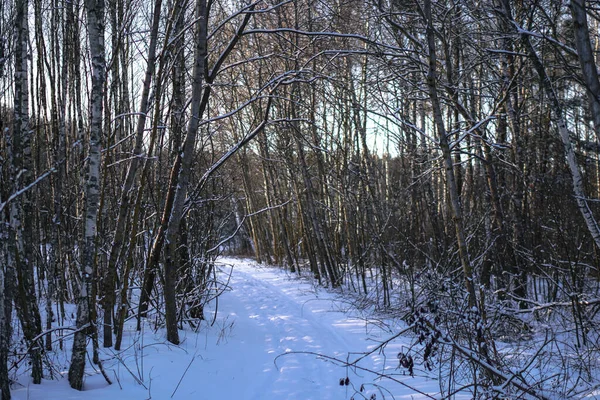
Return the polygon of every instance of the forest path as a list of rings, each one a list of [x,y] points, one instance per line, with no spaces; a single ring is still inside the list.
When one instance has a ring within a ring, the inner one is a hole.
[[[83,399],[92,400],[138,399],[223,400],[330,400],[370,399],[373,394],[376,399],[416,399],[427,398],[403,386],[364,370],[343,367],[343,361],[356,359],[402,328],[387,320],[388,325],[373,317],[365,318],[343,297],[331,291],[317,287],[309,279],[300,279],[275,267],[261,266],[250,260],[223,258],[218,263],[221,280],[231,273],[226,291],[205,308],[208,321],[218,310],[213,327],[204,321],[197,333],[187,327],[181,331],[182,344],[174,346],[166,342],[163,328],[155,331],[150,320],[146,320],[143,332],[136,332],[134,320],[130,321],[124,340],[124,350],[116,356],[111,349],[101,349],[105,368],[115,384],[108,386],[100,374],[89,363],[83,393],[70,389],[64,372],[62,380],[46,381],[41,385],[32,385],[23,374],[19,380],[20,387],[13,389],[13,398],[19,400]],[[360,367],[390,375],[409,385],[431,393],[437,393],[437,382],[423,377],[409,377],[398,365],[396,354],[406,348],[406,341],[397,339],[382,352],[377,351],[361,360]],[[65,343],[65,351],[51,355],[68,366],[70,343]],[[340,386],[340,379],[349,377],[349,385]],[[364,383],[364,392],[359,391]]]
[[[354,338],[339,334],[337,324],[346,324],[348,329],[364,333],[364,322],[345,318],[338,320],[331,313],[331,299],[318,299],[309,284],[297,280],[293,282],[279,271],[250,264],[236,263],[230,282],[232,290],[221,298],[221,311],[235,318],[235,326],[232,333],[239,342],[242,357],[250,357],[254,374],[247,375],[245,399],[279,398],[300,399],[334,399],[349,398],[346,393],[350,388],[340,387],[338,379],[347,377],[345,368],[317,358],[317,353],[345,360],[349,352],[359,349],[361,334]]]
[[[230,340],[232,345],[239,348],[239,355],[247,359],[238,367],[246,370],[236,374],[239,385],[241,376],[244,388],[243,399],[344,399],[369,397],[375,392],[377,398],[392,398],[391,393],[383,392],[371,384],[376,382],[385,384],[373,374],[345,367],[339,363],[331,362],[330,357],[345,361],[359,358],[362,352],[370,350],[393,334],[376,319],[350,316],[360,314],[355,310],[347,312],[351,308],[348,301],[326,289],[314,287],[314,283],[285,272],[278,268],[258,265],[251,260],[222,259],[222,269],[233,267],[230,284],[231,290],[220,298],[219,314],[228,315],[234,323]],[[377,371],[392,374],[410,384],[425,385],[430,392],[436,387],[417,378],[403,376],[395,355],[402,349],[403,341],[394,341],[384,353],[376,352],[359,363],[363,367]],[[415,392],[392,383],[395,398],[420,398]],[[223,398],[235,398],[235,388],[225,389]],[[340,386],[340,379],[349,378],[349,385]],[[363,383],[366,389],[364,393],[357,393]]]

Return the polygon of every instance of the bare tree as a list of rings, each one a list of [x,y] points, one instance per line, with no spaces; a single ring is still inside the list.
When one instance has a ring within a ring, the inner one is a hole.
[[[18,199],[10,204],[10,221],[12,232],[15,236],[15,246],[11,261],[16,264],[15,273],[16,278],[14,298],[16,311],[23,327],[23,331],[28,343],[32,366],[32,372],[33,382],[39,384],[43,376],[42,361],[42,350],[41,343],[33,341],[41,332],[41,322],[35,290],[34,269],[34,235],[33,207],[31,191],[27,191]],[[14,116],[12,138],[12,150],[9,154],[12,158],[12,172],[16,178],[13,182],[14,188],[23,188],[33,184],[33,166],[31,140],[32,133],[29,120],[28,67],[28,42],[29,38],[28,23],[28,0],[16,2],[15,30],[16,34],[15,51],[15,89]]]
[[[574,37],[581,69],[582,76],[587,93],[595,130],[597,136],[600,136],[600,83],[595,59],[590,40],[590,35],[587,17],[587,9],[585,0],[574,0],[569,3],[574,24]]]
[[[127,222],[131,220],[129,215],[134,205],[135,197],[135,182],[138,169],[142,162],[143,152],[142,145],[147,116],[150,109],[149,96],[152,79],[154,75],[156,63],[156,52],[161,12],[162,0],[156,0],[154,7],[150,41],[147,58],[147,65],[142,88],[133,154],[130,162],[122,189],[119,211],[109,257],[106,276],[104,280],[104,347],[112,347],[112,316],[115,299],[115,284],[118,266],[117,261],[122,252],[123,244],[126,234]]]
[[[598,248],[600,248],[600,228],[588,204],[588,199],[586,195],[580,169],[571,140],[562,105],[554,89],[550,78],[544,65],[530,39],[531,33],[520,27],[513,17],[512,5],[509,0],[501,0],[502,12],[501,17],[508,20],[512,33],[519,36],[524,47],[531,60],[540,80],[541,85],[550,102],[549,106],[554,116],[564,151],[564,155],[571,174],[573,192],[579,210],[585,222],[587,228]],[[589,61],[585,51],[585,34],[578,30],[576,32],[582,67],[589,70]],[[593,75],[586,79],[592,83],[594,79]],[[580,16],[577,21],[582,24]],[[581,10],[573,11],[577,14]],[[577,5],[572,5],[577,10]],[[592,101],[592,107],[596,107]]]
[[[89,48],[92,67],[92,88],[90,96],[90,111],[89,148],[88,152],[85,190],[84,229],[82,244],[81,279],[78,296],[76,300],[77,308],[76,332],[74,336],[71,364],[69,370],[69,381],[72,388],[82,391],[85,365],[87,342],[88,335],[94,335],[96,330],[95,319],[95,300],[93,296],[93,287],[95,280],[95,273],[97,225],[96,217],[98,213],[99,195],[103,106],[105,74],[106,70],[104,36],[104,0],[87,0],[86,4]]]
[[[166,246],[165,253],[165,308],[167,331],[167,340],[176,344],[180,343],[177,327],[176,287],[177,271],[176,258],[177,240],[183,215],[184,204],[189,184],[190,174],[199,123],[202,117],[201,110],[201,104],[204,90],[207,53],[207,35],[209,11],[206,0],[197,0],[196,5],[196,17],[198,18],[195,42],[195,58],[192,76],[191,116],[188,123],[185,140],[177,157],[181,161],[175,164],[179,166],[177,172],[171,176],[177,180],[169,185],[170,190],[175,190],[173,202],[165,235]]]

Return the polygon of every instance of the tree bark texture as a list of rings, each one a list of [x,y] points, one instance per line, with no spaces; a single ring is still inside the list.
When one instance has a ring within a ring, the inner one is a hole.
[[[27,342],[31,362],[33,382],[37,384],[41,383],[42,375],[42,349],[41,342],[32,342],[41,332],[41,320],[35,291],[34,266],[34,242],[33,208],[31,191],[27,191],[18,199],[10,204],[10,221],[12,232],[15,236],[14,258],[10,261],[15,262],[16,284],[14,298],[16,311],[22,325],[25,338]],[[28,22],[28,0],[19,0],[15,4],[16,8],[15,31],[16,35],[15,50],[15,83],[14,116],[12,146],[12,174],[15,174],[14,189],[25,187],[33,182],[33,167],[31,141],[31,132],[29,120],[28,67],[28,43],[29,39]]]
[[[431,0],[424,0],[424,12],[427,26],[426,31],[428,50],[428,69],[426,80],[431,103],[433,110],[433,117],[442,154],[447,188],[450,199],[451,214],[454,226],[456,238],[458,244],[459,256],[462,267],[468,298],[469,307],[477,306],[476,296],[474,287],[472,266],[467,247],[462,218],[462,208],[460,200],[458,188],[455,176],[454,164],[442,113],[437,88],[437,64],[435,36],[431,11]]]
[[[502,7],[503,13],[502,17],[507,19],[509,23],[508,26],[512,27],[512,33],[519,37],[538,75],[542,87],[549,101],[549,106],[552,111],[563,147],[564,155],[571,174],[573,195],[574,195],[578,208],[584,220],[588,230],[597,247],[600,249],[600,228],[588,204],[587,197],[585,192],[583,180],[573,146],[570,137],[562,106],[554,90],[552,83],[546,71],[545,67],[536,50],[531,42],[529,32],[520,29],[513,17],[510,0],[502,0]]]
[[[71,364],[69,370],[69,381],[72,388],[82,391],[85,366],[87,340],[88,334],[95,329],[95,322],[90,317],[96,313],[90,308],[94,306],[92,286],[95,279],[95,255],[99,198],[103,104],[105,75],[104,12],[104,0],[86,0],[89,49],[92,66],[92,88],[90,96],[90,118],[89,145],[85,186],[84,229],[82,244],[81,280],[79,288],[79,295],[76,300],[77,306],[77,318],[76,322],[77,330],[74,336]]]
[[[115,282],[117,274],[118,260],[126,234],[127,223],[131,209],[134,207],[135,193],[135,182],[139,165],[142,163],[145,123],[149,109],[149,98],[150,88],[155,69],[156,50],[162,0],[155,0],[154,12],[150,38],[150,46],[148,50],[146,71],[141,94],[139,114],[135,136],[135,145],[133,151],[133,157],[129,165],[122,189],[119,205],[119,211],[107,267],[107,272],[104,282],[104,300],[103,305],[105,314],[103,331],[104,347],[112,347],[112,327],[111,318],[115,302]]]
[[[179,337],[177,327],[177,313],[176,296],[177,272],[178,268],[176,264],[177,256],[177,237],[183,216],[189,182],[192,163],[194,158],[196,139],[201,117],[201,103],[204,89],[207,54],[207,39],[208,17],[206,0],[198,0],[196,4],[196,15],[198,19],[196,30],[195,57],[192,80],[191,116],[188,124],[182,149],[178,156],[181,161],[181,165],[177,174],[173,203],[165,235],[165,256],[164,283],[165,308],[167,331],[167,340],[175,344],[179,344]]]

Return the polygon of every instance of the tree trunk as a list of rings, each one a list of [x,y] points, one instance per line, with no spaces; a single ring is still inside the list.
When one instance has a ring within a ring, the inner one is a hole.
[[[12,307],[12,295],[13,279],[11,276],[9,264],[9,255],[11,250],[9,244],[10,238],[8,230],[9,223],[5,223],[9,214],[2,211],[0,214],[0,400],[10,400],[11,396],[10,390],[8,370],[8,357],[10,350],[10,340],[12,332],[11,327]],[[0,204],[4,199],[4,193],[0,193]]]
[[[28,191],[10,205],[10,222],[15,239],[14,258],[16,276],[15,307],[23,328],[23,333],[28,345],[31,362],[33,382],[37,384],[41,383],[42,375],[42,346],[32,341],[41,333],[41,319],[37,303],[33,267],[34,263],[33,222],[33,208],[31,191]],[[12,152],[12,172],[15,176],[15,187],[25,187],[33,182],[33,167],[31,141],[31,133],[29,121],[28,68],[28,0],[17,0],[16,9],[15,29],[16,33],[15,54],[15,83],[14,114]]]
[[[8,370],[8,357],[10,349],[11,325],[12,306],[11,281],[9,278],[9,256],[10,252],[9,241],[11,237],[10,232],[10,216],[7,209],[0,211],[0,400],[10,400],[11,396],[10,390]],[[10,171],[10,166],[0,162],[0,204],[4,204],[5,199],[10,195],[6,189],[9,185],[5,180],[8,174],[4,174],[7,169]],[[0,40],[0,59],[4,59],[4,43]],[[0,79],[4,79],[3,61],[0,61]],[[0,132],[4,132],[4,121],[0,117]],[[0,37],[5,32],[0,24]],[[0,4],[0,12],[4,6]]]
[[[207,54],[207,24],[208,17],[206,0],[198,0],[196,4],[196,15],[199,19],[197,23],[195,57],[192,81],[191,114],[182,150],[178,155],[181,165],[176,176],[175,193],[168,223],[165,234],[166,245],[165,250],[165,285],[164,290],[167,333],[167,341],[176,344],[180,343],[177,327],[176,287],[177,279],[176,251],[178,242],[177,237],[183,215],[192,164],[194,158],[196,138],[200,120],[201,103],[203,95]]]
[[[90,122],[88,160],[86,175],[84,218],[84,232],[82,246],[81,279],[78,296],[76,300],[77,308],[76,332],[74,336],[71,364],[69,370],[69,381],[72,388],[82,391],[85,365],[87,338],[88,334],[93,332],[95,328],[95,321],[90,318],[94,315],[93,285],[95,278],[95,243],[97,235],[97,216],[98,210],[101,154],[100,153],[101,145],[105,68],[104,21],[104,0],[86,0],[89,48],[92,65],[92,88],[90,96],[90,107],[91,111]]]
[[[158,31],[160,20],[160,13],[162,0],[155,0],[152,28],[151,26],[150,46],[148,51],[146,72],[143,84],[133,154],[122,189],[116,226],[107,267],[107,274],[104,281],[104,342],[104,347],[112,347],[112,329],[111,318],[115,301],[115,282],[117,271],[117,261],[123,247],[123,242],[126,236],[127,223],[130,219],[129,214],[135,199],[134,193],[135,189],[134,185],[139,165],[142,163],[144,131],[149,105],[149,95],[152,78],[154,74]]]
[[[506,18],[513,33],[519,36],[527,54],[528,54],[539,77],[541,86],[549,100],[549,105],[555,119],[561,141],[562,141],[564,153],[571,175],[572,181],[572,188],[577,206],[596,245],[600,250],[600,229],[589,207],[579,166],[570,138],[563,110],[559,100],[553,88],[552,83],[541,60],[538,55],[530,40],[529,33],[523,30],[518,29],[518,26],[512,15],[512,8],[509,0],[502,0],[503,12],[503,18]]]
[[[429,95],[432,105],[434,123],[436,127],[439,142],[442,152],[442,156],[444,164],[447,188],[450,199],[450,208],[455,230],[456,239],[458,244],[459,258],[461,263],[470,307],[477,306],[476,296],[474,287],[472,267],[470,258],[468,253],[462,218],[462,211],[455,174],[452,155],[449,145],[447,132],[445,127],[437,88],[436,53],[435,35],[431,12],[431,0],[424,0],[424,9],[427,26],[426,29],[427,41],[429,53],[428,62],[429,67],[426,79]]]
[[[600,81],[598,75],[597,67],[591,45],[585,4],[585,0],[571,0],[569,4],[574,22],[574,28],[575,42],[580,63],[582,75],[587,91],[589,103],[595,131],[597,138],[600,137]]]

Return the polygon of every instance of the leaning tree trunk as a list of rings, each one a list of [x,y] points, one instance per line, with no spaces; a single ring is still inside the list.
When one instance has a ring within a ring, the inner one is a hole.
[[[133,268],[135,245],[137,241],[137,234],[144,193],[151,163],[151,159],[147,157],[144,162],[138,187],[137,194],[133,207],[131,222],[131,228],[129,235],[128,242],[124,244],[124,259],[125,267],[121,278],[123,282],[120,291],[120,297],[115,318],[115,350],[120,350],[125,319],[127,314],[127,299],[129,283],[129,276]],[[159,234],[156,239],[147,265],[152,266],[144,271],[144,278],[138,306],[137,331],[141,330],[141,317],[146,311],[155,276],[160,250],[158,243],[162,247],[163,234],[166,224],[166,216],[163,215],[159,229]],[[162,77],[166,62],[166,51],[171,35],[170,25],[173,19],[170,19],[167,27],[162,50],[159,57],[160,61],[156,72],[155,98],[160,98],[162,93]],[[148,156],[153,154],[158,134],[158,126],[162,109],[161,102],[157,101],[154,108],[153,123],[147,152]],[[170,210],[172,206],[172,195],[167,195],[165,209]],[[173,7],[179,7],[181,15],[185,7],[178,1]]]
[[[591,44],[585,4],[585,0],[570,0],[570,7],[574,23],[573,26],[576,46],[583,79],[586,87],[596,136],[600,138],[600,82],[595,61],[595,56],[592,50]]]
[[[181,160],[177,155],[181,147],[181,139],[184,123],[185,111],[183,87],[185,86],[185,61],[183,51],[179,51],[177,55],[173,69],[173,105],[175,109],[173,117],[172,131],[169,138],[175,158],[169,177],[169,184],[159,225],[151,246],[144,270],[143,281],[138,305],[137,320],[137,330],[141,330],[141,318],[146,316],[155,282],[159,260],[163,247],[165,235],[174,198],[177,174],[180,169]],[[177,48],[183,46],[181,32],[183,28],[183,13],[186,8],[184,0],[173,3],[173,9],[179,8],[179,12],[173,12],[172,15],[177,14],[173,35],[179,38],[171,44]],[[163,71],[166,65],[166,52],[171,30],[167,29],[167,37],[164,42],[164,47],[161,53],[159,67],[156,80],[155,97],[160,99]],[[154,112],[153,125],[150,143],[150,148],[153,148],[158,132],[159,119],[162,109],[160,102],[156,102]],[[146,178],[149,166],[147,159],[141,176],[140,191]],[[200,115],[206,106],[201,105]],[[139,192],[136,207],[139,207]],[[171,17],[169,24],[174,21]],[[138,220],[132,221],[135,225]]]
[[[196,37],[195,60],[192,78],[191,114],[187,129],[186,135],[182,149],[178,156],[181,161],[180,167],[176,179],[177,185],[170,187],[175,189],[174,199],[165,235],[166,246],[165,251],[165,287],[164,287],[167,340],[175,344],[179,344],[179,337],[177,327],[176,287],[177,269],[176,263],[177,237],[184,212],[184,206],[191,172],[197,133],[199,127],[201,104],[203,96],[203,87],[205,80],[205,65],[207,57],[207,22],[208,18],[206,0],[198,0],[196,4],[196,15],[199,19],[197,24]]]
[[[112,347],[112,314],[115,302],[115,283],[117,271],[117,263],[126,235],[127,225],[130,211],[134,204],[135,181],[139,165],[142,161],[144,135],[146,118],[149,108],[149,98],[151,82],[154,75],[157,41],[162,1],[156,0],[150,38],[150,44],[148,52],[146,71],[142,89],[133,156],[128,168],[120,199],[120,206],[114,235],[111,248],[104,285],[104,313],[103,341],[104,347]]]
[[[450,208],[455,230],[459,253],[459,257],[462,267],[468,297],[469,307],[477,306],[473,277],[472,265],[468,253],[462,218],[462,211],[457,184],[455,176],[454,164],[448,140],[448,134],[446,130],[437,89],[436,52],[435,35],[431,12],[431,0],[424,1],[424,9],[427,27],[426,28],[427,39],[429,55],[428,56],[428,65],[429,67],[426,79],[429,95],[432,104],[434,121],[436,127],[443,158],[447,188],[450,199]]]
[[[600,229],[588,204],[584,188],[583,180],[572,144],[570,139],[564,112],[561,104],[555,92],[544,65],[537,52],[530,41],[530,36],[529,32],[518,28],[517,22],[513,18],[510,0],[502,0],[502,13],[501,18],[504,18],[512,34],[518,35],[539,77],[541,86],[549,100],[549,105],[557,125],[559,135],[563,145],[564,154],[571,174],[572,182],[572,189],[578,208],[597,247],[600,248]]]
[[[74,336],[71,364],[69,370],[69,381],[72,388],[82,390],[84,377],[87,335],[95,330],[95,321],[91,320],[91,315],[95,314],[93,309],[92,288],[95,272],[95,244],[97,233],[97,218],[99,199],[100,165],[101,153],[100,155],[105,73],[104,18],[104,0],[86,0],[89,45],[92,64],[92,88],[90,96],[90,106],[91,110],[90,123],[89,149],[85,188],[84,229],[81,270],[81,280],[77,302],[77,330]]]

